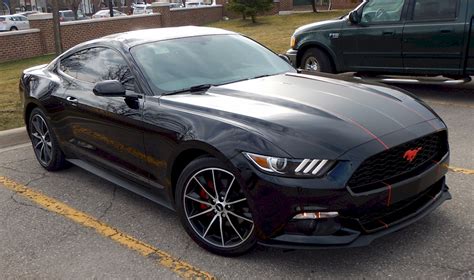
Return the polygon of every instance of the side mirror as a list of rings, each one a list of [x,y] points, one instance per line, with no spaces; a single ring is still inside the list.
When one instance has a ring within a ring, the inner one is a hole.
[[[291,60],[288,58],[289,57],[283,54],[278,54],[279,57],[286,62],[291,65],[292,65]]]
[[[357,11],[356,10],[349,13],[349,21],[353,24],[359,24],[360,22],[359,16]]]
[[[105,80],[107,81],[103,81],[96,83],[93,89],[94,94],[98,96],[111,97],[125,97],[126,91],[125,87],[118,81],[116,80]]]

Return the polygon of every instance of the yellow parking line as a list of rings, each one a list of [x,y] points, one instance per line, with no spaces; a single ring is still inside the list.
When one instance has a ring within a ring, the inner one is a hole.
[[[33,190],[6,177],[0,176],[0,184],[39,205],[47,210],[58,214],[86,227],[94,229],[100,234],[111,239],[116,242],[128,248],[138,252],[142,255],[156,260],[161,265],[171,270],[184,279],[216,279],[212,275],[176,258],[172,257],[171,255],[122,232],[104,223],[85,213],[75,209],[59,201]]]
[[[474,175],[474,170],[469,169],[461,168],[445,165],[450,171],[457,173],[468,175]]]

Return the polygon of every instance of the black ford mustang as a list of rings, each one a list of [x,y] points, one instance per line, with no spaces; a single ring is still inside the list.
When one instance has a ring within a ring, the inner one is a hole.
[[[218,254],[230,256],[248,252],[257,242],[270,246],[299,248],[323,248],[367,245],[374,239],[407,226],[425,216],[450,197],[445,181],[449,152],[446,125],[432,110],[415,98],[399,91],[375,84],[355,83],[329,77],[300,74],[285,61],[261,45],[243,36],[219,29],[190,27],[145,30],[118,34],[81,44],[64,53],[49,64],[28,69],[21,77],[20,87],[26,123],[37,159],[49,171],[59,170],[72,163],[176,211],[186,231],[201,247]]]

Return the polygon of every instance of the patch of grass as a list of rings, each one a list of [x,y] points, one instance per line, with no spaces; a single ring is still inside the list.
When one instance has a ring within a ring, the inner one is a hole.
[[[4,130],[19,127],[24,125],[22,114],[22,110],[18,88],[20,75],[24,69],[34,66],[50,62],[55,56],[50,55],[3,63],[0,63],[0,130]]]
[[[337,11],[327,11],[316,13],[303,13],[288,15],[278,15],[261,17],[257,17],[257,23],[254,24],[249,20],[236,19],[227,21],[222,21],[210,24],[208,26],[226,29],[243,34],[265,45],[277,53],[285,53],[289,48],[290,38],[295,29],[303,25],[315,22],[337,18],[349,12],[345,10],[339,10]]]

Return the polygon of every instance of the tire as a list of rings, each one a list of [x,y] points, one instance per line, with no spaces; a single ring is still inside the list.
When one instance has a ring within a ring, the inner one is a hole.
[[[10,28],[10,31],[17,31],[18,29],[18,28],[14,26]]]
[[[196,159],[185,168],[178,179],[175,195],[176,208],[181,222],[188,235],[201,247],[215,254],[228,257],[241,255],[248,252],[254,248],[256,243],[253,220],[245,196],[235,175],[229,168],[218,159],[207,157]],[[218,187],[219,201],[215,203],[216,191],[213,187],[215,181]]]
[[[49,171],[56,171],[61,170],[69,166],[68,162],[65,159],[65,157],[59,146],[57,139],[49,124],[45,115],[40,108],[34,108],[29,117],[28,129],[29,137],[30,137],[35,155],[42,167]]]
[[[309,48],[304,54],[301,60],[301,68],[308,71],[321,72],[330,73],[334,73],[334,70],[332,66],[331,61],[327,54],[321,50],[316,48]]]

